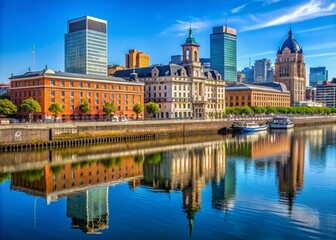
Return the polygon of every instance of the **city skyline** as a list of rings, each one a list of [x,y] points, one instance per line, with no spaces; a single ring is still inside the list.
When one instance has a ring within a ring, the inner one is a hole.
[[[205,58],[210,57],[210,35],[213,27],[223,25],[227,22],[228,26],[237,29],[237,68],[238,72],[249,65],[249,57],[252,64],[256,59],[268,58],[275,62],[277,50],[287,37],[289,27],[292,26],[293,34],[305,53],[306,68],[324,66],[329,70],[329,80],[336,75],[335,63],[336,57],[336,44],[333,37],[336,33],[336,4],[331,1],[323,1],[317,0],[305,1],[301,0],[291,3],[281,0],[225,1],[211,1],[205,9],[203,2],[186,0],[183,4],[189,8],[178,7],[170,2],[154,5],[148,0],[138,3],[130,1],[130,4],[103,0],[97,2],[85,1],[78,2],[52,1],[47,4],[41,1],[8,1],[0,0],[1,11],[0,39],[0,82],[9,82],[8,78],[13,74],[22,74],[30,69],[41,70],[46,64],[55,70],[64,71],[64,35],[67,31],[67,21],[76,18],[87,15],[108,20],[108,64],[124,64],[124,58],[129,49],[139,49],[150,55],[152,64],[169,64],[170,56],[180,54],[180,46],[187,36],[191,21],[192,31],[200,46],[200,57]],[[33,45],[35,45],[35,64],[33,64]]]

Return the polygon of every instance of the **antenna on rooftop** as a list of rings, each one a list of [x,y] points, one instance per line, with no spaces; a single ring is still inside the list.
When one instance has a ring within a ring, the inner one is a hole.
[[[32,49],[32,70],[35,71],[35,44],[33,44]]]

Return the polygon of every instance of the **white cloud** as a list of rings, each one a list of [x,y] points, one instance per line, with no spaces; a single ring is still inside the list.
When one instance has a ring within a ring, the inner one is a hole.
[[[316,31],[327,29],[336,27],[336,25],[326,25],[328,26],[324,26],[312,28],[299,31],[294,32],[297,34],[300,33],[304,33]]]
[[[307,50],[318,50],[325,49],[336,48],[336,42],[329,42],[331,43],[317,44],[319,45],[310,46],[304,49]]]
[[[306,55],[305,58],[309,58],[320,57],[328,56],[332,56],[336,55],[336,52],[330,52],[328,53],[323,53],[308,55]]]
[[[271,50],[269,51],[254,53],[248,55],[240,56],[242,58],[248,57],[263,56],[271,54],[275,54],[276,52],[275,50]]]
[[[254,1],[240,5],[236,7],[231,10],[232,13],[237,13],[247,6],[248,5],[253,4],[258,2],[262,2],[263,5],[268,5],[281,1],[279,0],[256,0]]]
[[[318,18],[319,17],[332,15],[336,14],[336,3],[332,3],[328,5],[323,4],[323,2],[319,0],[311,0],[310,2],[290,9],[282,9],[274,11],[263,16],[261,15],[256,18],[262,19],[262,22],[245,28],[241,31],[249,31],[268,27],[275,26],[287,23],[291,23],[298,22],[310,19]],[[280,16],[274,18],[273,16]]]
[[[159,34],[163,35],[167,35],[171,33],[174,33],[178,35],[179,36],[187,35],[188,34],[188,30],[190,27],[190,23],[193,30],[197,30],[200,31],[204,29],[209,28],[210,24],[210,22],[208,21],[200,21],[200,20],[189,22],[181,20],[177,20],[176,23],[166,29]]]
[[[237,13],[248,5],[250,3],[245,3],[247,4],[243,4],[237,7],[232,9],[231,12],[233,13]]]

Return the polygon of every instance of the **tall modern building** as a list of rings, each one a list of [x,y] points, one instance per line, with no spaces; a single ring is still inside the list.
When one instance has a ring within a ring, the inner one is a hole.
[[[68,32],[65,36],[65,72],[107,76],[107,21],[88,16],[82,17],[68,21]]]
[[[326,70],[326,67],[312,67],[310,68],[309,79],[309,84],[310,86],[314,86],[323,84],[324,81],[328,81],[328,70]]]
[[[237,82],[237,67],[236,34],[236,29],[230,28],[226,26],[219,26],[217,27],[213,27],[213,32],[210,36],[210,56],[211,60],[210,65],[211,69],[218,71],[224,81],[233,82]]]
[[[304,54],[302,49],[298,43],[293,37],[291,28],[288,34],[288,38],[283,42],[282,47],[278,49],[277,54],[277,58],[275,64],[275,70],[274,74],[273,81],[276,82],[284,83],[290,92],[291,94],[291,104],[293,107],[294,102],[305,101],[306,76],[306,67],[304,61]]]
[[[150,64],[150,57],[149,55],[135,49],[129,50],[129,52],[130,53],[126,54],[126,68],[133,68],[148,67]]]
[[[272,82],[274,71],[272,67],[272,63],[270,59],[267,59],[263,58],[265,59],[256,60],[254,64],[254,81],[255,83]]]
[[[243,74],[245,74],[245,78],[244,82],[247,83],[253,83],[254,81],[254,66],[250,67],[252,68],[248,67],[246,67],[240,72]]]

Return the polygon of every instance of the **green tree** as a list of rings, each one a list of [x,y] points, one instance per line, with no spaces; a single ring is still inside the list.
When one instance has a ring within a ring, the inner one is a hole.
[[[16,113],[17,111],[17,106],[13,104],[10,100],[6,99],[0,99],[0,116],[1,114],[8,115],[12,115]]]
[[[108,102],[106,103],[105,103],[103,107],[103,111],[105,114],[105,115],[107,118],[110,117],[110,116],[115,114],[116,110],[116,108],[112,102]]]
[[[60,104],[56,103],[53,104],[52,103],[48,109],[52,114],[53,112],[54,118],[55,116],[55,120],[56,122],[56,118],[57,118],[60,112],[61,114],[64,110]]]
[[[151,117],[158,112],[159,112],[159,108],[158,104],[151,102],[147,102],[149,103],[145,104],[145,106],[147,113],[151,115]]]
[[[136,103],[133,108],[133,110],[136,114],[136,118],[137,120],[139,115],[142,111],[143,113],[143,107],[140,103]]]
[[[82,103],[79,105],[79,107],[80,111],[84,114],[87,114],[91,112],[91,107],[89,101],[87,99],[83,99]]]
[[[4,93],[0,96],[0,99],[6,99],[10,100],[10,93],[8,92]]]
[[[277,112],[276,108],[271,106],[268,106],[266,107],[267,111],[266,113],[270,114],[271,113],[277,113]]]
[[[41,107],[38,101],[37,101],[30,97],[30,98],[24,100],[22,104],[21,105],[21,109],[29,113],[29,122],[32,122],[34,113],[37,112],[41,112]]]

